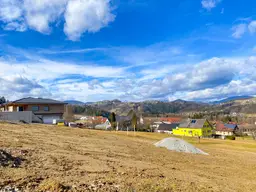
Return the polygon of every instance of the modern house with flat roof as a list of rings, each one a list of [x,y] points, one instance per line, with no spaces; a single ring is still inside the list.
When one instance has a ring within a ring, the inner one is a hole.
[[[63,118],[63,116],[65,109],[65,105],[68,103],[64,103],[64,102],[51,99],[37,98],[28,97],[7,103],[1,106],[0,111],[5,112],[14,112],[31,111],[42,120],[43,123],[50,124],[52,123],[54,119],[58,120]]]

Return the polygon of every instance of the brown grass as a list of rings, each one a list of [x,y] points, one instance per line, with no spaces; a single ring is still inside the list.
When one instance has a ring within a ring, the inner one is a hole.
[[[4,167],[0,167],[0,189],[4,186],[15,186],[28,191],[203,191],[255,191],[256,187],[256,142],[249,140],[244,140],[228,141],[208,139],[201,139],[200,145],[195,138],[183,138],[211,155],[208,156],[180,153],[169,151],[165,149],[154,147],[153,143],[168,136],[164,134],[144,133],[129,133],[128,137],[125,132],[112,132],[78,129],[45,125],[18,125],[0,124],[0,149],[11,150],[15,156],[20,156],[19,151],[27,151],[23,157],[24,160],[19,168]]]

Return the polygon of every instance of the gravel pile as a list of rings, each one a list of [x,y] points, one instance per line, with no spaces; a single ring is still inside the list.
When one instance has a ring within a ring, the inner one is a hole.
[[[188,153],[199,154],[208,155],[208,154],[199,149],[187,142],[181,139],[175,138],[166,138],[154,144],[157,147],[164,147],[168,149],[169,150],[171,150],[179,152],[184,152]]]

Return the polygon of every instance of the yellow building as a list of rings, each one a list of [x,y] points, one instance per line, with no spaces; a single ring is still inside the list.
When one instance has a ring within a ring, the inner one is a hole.
[[[189,119],[182,121],[179,126],[175,129],[173,129],[173,134],[175,135],[182,136],[199,137],[197,136],[204,137],[210,137],[213,133],[213,128],[212,126],[207,119]]]

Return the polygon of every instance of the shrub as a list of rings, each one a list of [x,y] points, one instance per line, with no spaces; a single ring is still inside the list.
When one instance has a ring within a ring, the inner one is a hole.
[[[233,135],[231,136],[226,136],[226,139],[231,140],[235,140],[237,138]]]

